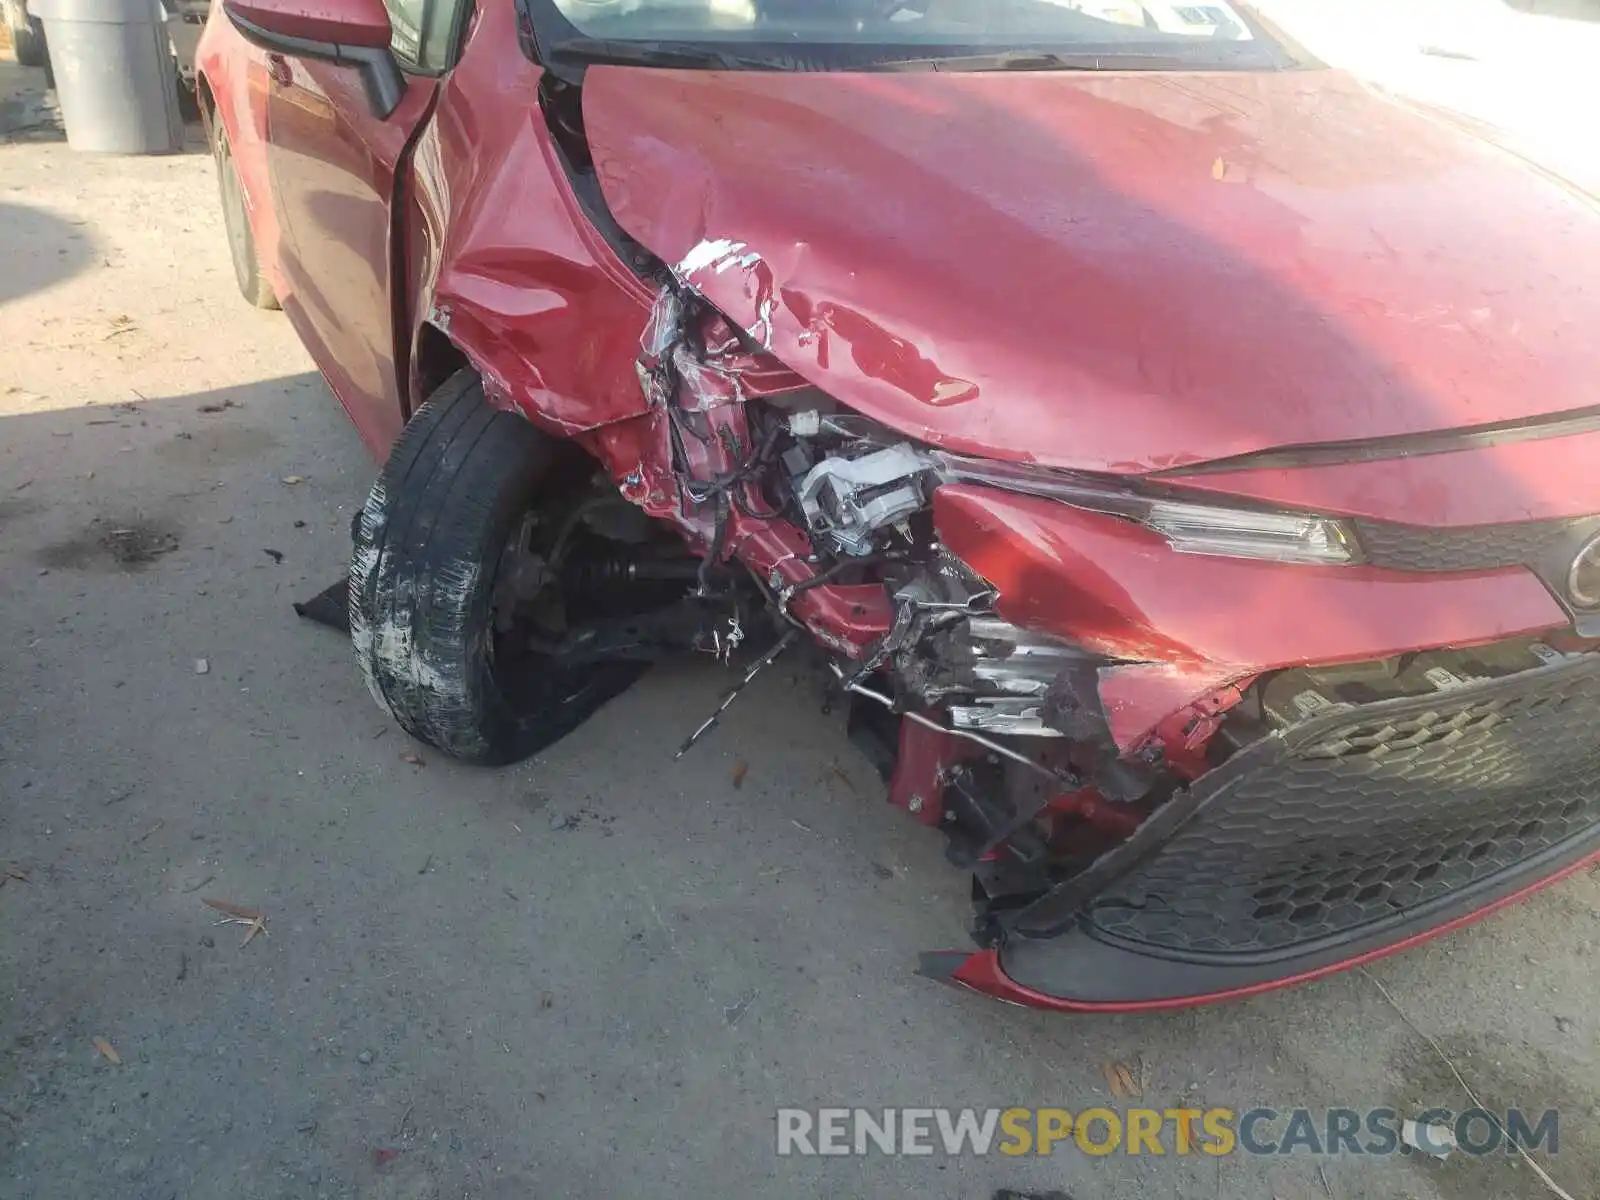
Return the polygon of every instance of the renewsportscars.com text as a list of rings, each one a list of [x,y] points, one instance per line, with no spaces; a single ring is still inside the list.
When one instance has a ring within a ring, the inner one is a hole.
[[[1541,1148],[1548,1153],[1560,1152],[1559,1113],[1554,1109],[1541,1112],[1431,1109],[1408,1118],[1392,1108],[1277,1109],[1261,1107],[1240,1111],[1227,1108],[1090,1108],[1075,1112],[1064,1108],[854,1108],[778,1109],[776,1150],[780,1156],[923,1155],[1048,1155],[1059,1150],[1094,1155],[1288,1155],[1293,1154],[1382,1156],[1422,1151],[1438,1154],[1459,1150],[1475,1155]]]

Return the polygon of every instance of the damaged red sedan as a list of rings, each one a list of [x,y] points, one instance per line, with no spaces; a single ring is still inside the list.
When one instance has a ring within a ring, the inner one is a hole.
[[[508,763],[564,735],[666,654],[705,650],[747,678],[798,640],[818,647],[894,805],[947,839],[950,862],[972,877],[977,949],[926,956],[923,971],[1011,1001],[1065,1009],[1152,1009],[1251,993],[1361,962],[1465,922],[1593,860],[1600,849],[1600,353],[1600,217],[1592,199],[1453,123],[1319,65],[1247,4],[1093,0],[388,0],[220,0],[197,60],[236,273],[248,299],[284,309],[384,469],[357,521],[345,616],[372,694],[413,735],[467,761]]]

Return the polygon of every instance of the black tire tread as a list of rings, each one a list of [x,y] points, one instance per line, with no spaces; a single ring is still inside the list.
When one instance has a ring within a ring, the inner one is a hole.
[[[525,514],[541,502],[541,490],[557,486],[555,442],[516,415],[490,407],[476,373],[464,369],[446,380],[408,422],[355,523],[348,608],[353,646],[373,697],[407,732],[457,758],[485,765],[518,761],[564,736],[644,673],[645,663],[607,663],[579,670],[521,664],[515,700],[504,693],[494,657],[492,600],[500,559]]]
[[[481,761],[489,750],[473,716],[474,682],[461,665],[437,662],[441,647],[453,637],[464,640],[465,602],[450,603],[430,586],[418,594],[419,576],[456,566],[469,547],[456,544],[464,534],[469,545],[477,540],[464,528],[466,513],[440,518],[461,471],[459,460],[474,448],[494,413],[487,405],[470,403],[478,381],[465,371],[448,379],[412,418],[398,440],[358,519],[350,577],[352,641],[372,694],[409,733],[456,756]],[[516,425],[534,431],[510,416],[501,458],[515,456],[524,470],[528,463],[516,450]],[[472,472],[487,486],[483,463],[473,461]]]
[[[444,382],[407,425],[357,519],[350,577],[350,615],[353,646],[373,696],[407,732],[459,759],[489,765],[517,761],[563,736],[643,673],[643,664],[607,664],[580,675],[548,675],[541,699],[516,705],[503,694],[493,668],[491,603],[495,573],[507,540],[532,505],[554,456],[554,444],[520,417],[490,407],[475,373],[463,370]]]

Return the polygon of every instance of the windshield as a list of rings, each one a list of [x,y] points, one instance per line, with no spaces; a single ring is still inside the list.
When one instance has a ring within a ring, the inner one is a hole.
[[[1241,14],[1241,5],[1215,0],[1192,4],[1139,0],[542,0],[552,5],[579,36],[608,41],[877,47],[927,47],[932,55],[956,50],[978,54],[1000,51],[1057,51],[1107,47],[1163,53],[1187,47],[1252,42],[1257,36]]]

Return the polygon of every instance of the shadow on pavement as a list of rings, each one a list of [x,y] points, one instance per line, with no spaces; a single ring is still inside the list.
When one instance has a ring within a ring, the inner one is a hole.
[[[0,242],[5,248],[5,267],[0,273],[0,305],[8,304],[76,275],[85,269],[95,258],[95,246],[87,232],[75,229],[72,223],[44,211],[24,205],[0,202]]]

